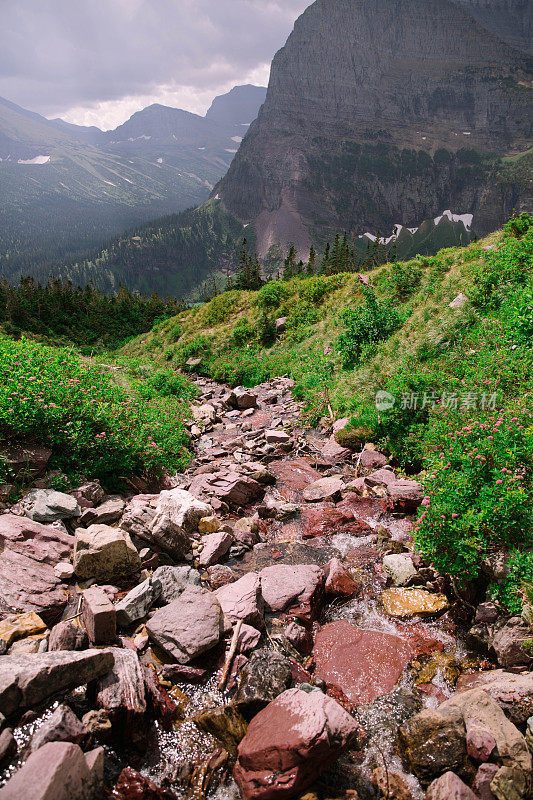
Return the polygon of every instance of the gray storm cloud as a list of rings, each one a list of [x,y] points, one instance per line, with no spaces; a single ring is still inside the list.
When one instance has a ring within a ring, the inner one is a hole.
[[[89,0],[0,0],[0,95],[46,115],[59,114],[82,117],[85,108],[87,117],[110,114],[127,117],[128,106],[141,106],[150,100],[170,99],[196,110],[205,104],[208,97],[245,80],[267,76],[269,64],[276,50],[283,45],[297,17],[311,2],[304,0]]]

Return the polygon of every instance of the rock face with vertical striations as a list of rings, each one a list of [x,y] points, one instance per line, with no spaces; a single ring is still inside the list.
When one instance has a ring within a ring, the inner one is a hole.
[[[479,234],[496,228],[524,196],[518,184],[495,180],[488,153],[516,153],[531,147],[532,91],[531,58],[531,5],[523,0],[317,0],[300,16],[288,41],[274,58],[266,101],[226,175],[214,190],[228,211],[245,223],[255,222],[259,250],[264,256],[273,244],[293,241],[302,252],[310,242],[343,230],[359,233],[390,230],[396,222],[411,227],[450,208],[459,214],[474,213],[474,227]]]

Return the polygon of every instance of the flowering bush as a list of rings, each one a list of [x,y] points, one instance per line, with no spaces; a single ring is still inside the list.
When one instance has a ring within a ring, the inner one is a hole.
[[[52,448],[51,468],[59,468],[69,475],[80,474],[100,479],[110,486],[119,483],[121,478],[136,475],[161,475],[165,470],[177,470],[188,462],[187,435],[184,423],[188,410],[176,383],[172,385],[173,394],[168,394],[168,380],[162,379],[165,397],[157,394],[157,379],[144,400],[136,397],[134,391],[115,384],[108,371],[82,361],[73,350],[48,347],[23,339],[16,342],[0,335],[0,437],[4,442],[25,438],[47,445]]]
[[[349,367],[358,361],[365,347],[371,346],[382,340],[386,339],[401,326],[405,319],[397,310],[386,304],[378,301],[372,289],[365,289],[365,302],[354,310],[346,309],[341,316],[346,329],[337,339],[337,348],[341,357],[344,367]]]
[[[423,502],[423,512],[417,523],[416,536],[419,549],[429,557],[439,571],[456,576],[474,578],[478,575],[483,558],[492,552],[533,545],[533,510],[531,502],[531,483],[533,472],[533,417],[527,410],[519,417],[504,413],[476,421],[457,430],[449,429],[446,443],[438,453],[428,458],[427,495]]]

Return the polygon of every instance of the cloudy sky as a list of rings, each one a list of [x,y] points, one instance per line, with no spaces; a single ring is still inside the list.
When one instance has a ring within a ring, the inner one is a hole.
[[[154,101],[204,114],[214,96],[242,83],[267,84],[272,56],[284,43],[300,13],[310,4],[312,0],[0,0],[0,96],[50,117],[60,116],[71,122],[87,125],[95,124],[105,129],[114,128],[136,111]]]

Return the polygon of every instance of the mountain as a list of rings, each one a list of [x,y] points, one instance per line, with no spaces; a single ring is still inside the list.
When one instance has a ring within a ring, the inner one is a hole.
[[[44,269],[51,271],[100,245],[120,231],[199,204],[206,200],[214,184],[226,171],[238,147],[236,129],[242,130],[241,111],[248,113],[250,122],[256,115],[266,90],[238,86],[228,95],[216,99],[217,114],[210,118],[159,105],[153,105],[137,113],[114,131],[101,131],[97,128],[73,125],[60,119],[50,120],[0,98],[0,274],[10,278],[23,274],[36,274]]]
[[[316,0],[297,21],[287,43],[274,58],[266,100],[248,132],[228,172],[212,193],[241,222],[255,224],[260,254],[265,256],[275,244],[293,242],[303,251],[343,230],[357,234],[389,230],[397,223],[409,228],[451,209],[455,214],[474,214],[473,228],[479,235],[495,228],[531,195],[531,183],[510,181],[502,156],[519,156],[532,146],[532,117],[531,3],[516,0]]]

